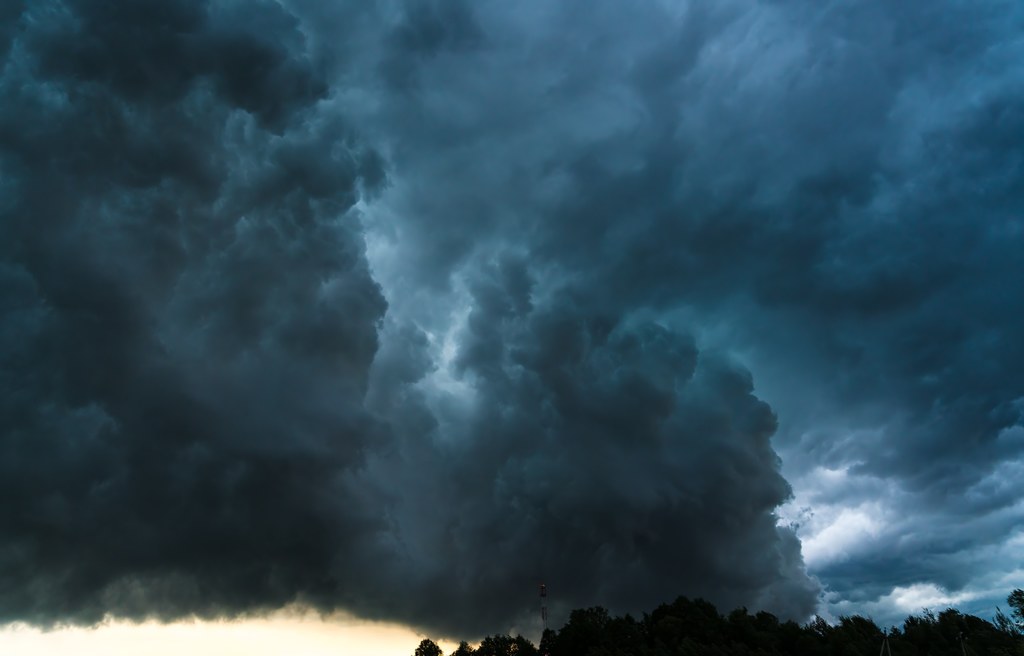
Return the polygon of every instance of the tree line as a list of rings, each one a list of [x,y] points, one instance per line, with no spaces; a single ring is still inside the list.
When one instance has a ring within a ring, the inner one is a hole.
[[[880,653],[902,656],[1024,656],[1024,591],[1016,589],[1007,598],[1009,615],[999,609],[992,622],[949,608],[937,613],[927,610],[907,618],[902,625],[885,631],[872,620],[861,616],[841,616],[834,625],[819,617],[803,625],[790,621],[783,622],[768,612],[749,613],[744,607],[723,615],[708,601],[682,597],[636,619],[630,615],[614,616],[601,607],[574,610],[561,630],[546,630],[538,647],[522,636],[496,634],[485,637],[475,649],[463,640],[451,656],[857,656]],[[413,656],[444,656],[443,652],[432,640],[423,639]]]

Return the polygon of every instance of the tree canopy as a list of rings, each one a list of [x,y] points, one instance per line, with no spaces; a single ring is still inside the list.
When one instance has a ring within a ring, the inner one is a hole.
[[[524,637],[499,634],[485,637],[476,649],[463,641],[451,656],[670,656],[857,656],[876,653],[886,641],[892,656],[963,656],[1024,656],[1024,591],[1017,589],[1008,596],[1009,615],[999,611],[994,623],[950,608],[937,613],[928,610],[908,617],[901,627],[884,631],[872,619],[859,616],[842,616],[833,625],[818,617],[802,626],[792,621],[783,622],[766,611],[751,614],[744,607],[723,615],[710,602],[682,597],[636,619],[630,615],[614,616],[601,606],[573,611],[562,629],[544,631],[539,649]],[[437,656],[442,653],[433,642],[424,639],[414,656]],[[427,643],[438,651],[423,652]]]
[[[414,652],[414,656],[444,656],[440,647],[430,639],[423,639]]]

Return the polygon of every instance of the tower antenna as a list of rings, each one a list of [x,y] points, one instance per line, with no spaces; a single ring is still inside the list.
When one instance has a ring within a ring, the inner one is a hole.
[[[540,611],[543,631],[547,631],[547,591],[545,583],[541,583],[539,587],[540,607]]]

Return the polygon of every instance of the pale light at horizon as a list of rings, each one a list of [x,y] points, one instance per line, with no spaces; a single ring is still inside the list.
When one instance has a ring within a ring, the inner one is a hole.
[[[344,615],[335,615],[322,618],[316,615],[283,611],[268,617],[218,621],[185,621],[172,623],[111,621],[95,627],[64,627],[46,631],[20,623],[0,627],[0,652],[7,656],[54,656],[74,653],[80,656],[136,656],[140,653],[156,656],[203,656],[215,654],[219,656],[335,656],[339,654],[359,654],[363,656],[395,656],[411,654],[424,636],[407,627],[396,624],[368,621]],[[447,654],[455,649],[455,644],[433,638]]]

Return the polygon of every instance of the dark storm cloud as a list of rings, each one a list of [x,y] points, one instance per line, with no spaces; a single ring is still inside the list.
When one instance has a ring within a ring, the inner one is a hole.
[[[35,621],[97,621],[107,612],[129,617],[227,613],[278,606],[304,594],[330,604],[338,594],[329,565],[344,554],[344,536],[373,516],[346,506],[340,476],[372,439],[374,424],[360,404],[386,303],[368,272],[358,220],[350,211],[362,187],[372,189],[382,182],[381,163],[340,118],[317,112],[328,85],[306,56],[295,18],[275,3],[244,4],[70,2],[31,4],[17,20],[4,68],[0,138],[3,144],[3,406],[0,616]]]
[[[482,52],[488,40],[468,5],[416,4],[349,36],[382,44],[344,69],[345,48],[315,28],[345,22],[316,6],[294,15],[277,4],[114,3],[37,3],[7,17],[10,40],[2,84],[7,102],[0,119],[4,150],[4,290],[3,617],[41,622],[96,621],[108,613],[129,617],[233,614],[298,601],[455,631],[485,631],[521,619],[537,577],[549,574],[561,589],[559,606],[601,602],[631,610],[685,592],[801,616],[812,610],[815,586],[802,571],[798,542],[789,530],[777,528],[773,510],[790,494],[769,443],[775,415],[753,395],[749,374],[724,355],[700,353],[690,337],[599,293],[599,279],[537,285],[531,257],[476,258],[467,274],[466,329],[450,326],[453,353],[438,353],[436,327],[400,314],[385,323],[386,299],[369,272],[355,202],[381,193],[383,161],[351,125],[363,106],[335,81],[380,75],[382,116],[401,103],[419,104],[424,69],[457,53]],[[444,257],[474,254],[476,237],[426,247],[417,275],[444,285]],[[439,313],[456,297],[440,293],[435,300]],[[470,219],[454,213],[440,233]],[[452,391],[437,386],[437,375],[451,379]],[[348,17],[372,25],[373,13]]]
[[[484,631],[515,618],[523,626],[533,625],[525,582],[544,577],[558,590],[558,609],[583,602],[636,610],[686,591],[731,606],[745,603],[801,618],[812,612],[817,586],[804,575],[797,540],[788,529],[778,528],[772,510],[790,494],[769,442],[776,420],[769,407],[753,396],[750,375],[720,354],[698,353],[691,338],[647,320],[603,309],[601,300],[581,291],[561,290],[539,301],[524,261],[509,257],[481,264],[471,277],[470,310],[452,368],[459,381],[455,391],[438,394],[429,382],[420,388],[422,402],[435,407],[435,421],[405,434],[401,458],[371,458],[367,485],[402,481],[386,506],[400,541],[378,571],[401,566],[407,586],[430,590],[428,605],[415,596],[402,600],[403,615],[423,624]]]
[[[803,503],[820,505],[818,519],[801,527],[814,546],[815,568],[836,599],[878,600],[901,585],[934,584],[967,598],[999,598],[998,585],[1010,585],[1016,558],[987,560],[983,554],[1013,554],[1022,517],[1016,495],[1005,493],[1022,457],[1021,289],[1022,196],[1020,142],[1024,90],[1019,72],[1021,11],[1015,3],[759,3],[678,3],[626,8],[616,3],[588,3],[584,7],[520,5],[514,13],[486,3],[475,4],[475,51],[443,46],[417,58],[408,79],[368,122],[393,155],[394,185],[371,213],[371,258],[392,302],[390,316],[417,322],[460,353],[492,354],[509,340],[476,340],[478,258],[503,250],[525,253],[541,297],[566,287],[592,294],[610,316],[645,315],[674,330],[696,333],[703,352],[712,346],[738,354],[780,416],[779,446]],[[860,485],[833,496],[818,471],[844,472]],[[839,515],[843,509],[875,513],[885,527],[858,528]],[[467,310],[464,342],[449,337]]]
[[[802,2],[688,4],[408,2],[362,8],[324,3],[29,3],[0,15],[4,105],[0,106],[2,373],[0,611],[6,619],[94,621],[108,612],[129,617],[233,614],[297,601],[459,633],[531,627],[534,585],[545,576],[558,609],[597,603],[638,611],[681,593],[801,618],[813,612],[819,585],[806,572],[794,529],[778,526],[776,511],[790,496],[772,440],[809,511],[798,529],[834,603],[887,604],[895,587],[930,583],[963,590],[999,579],[983,555],[1011,553],[1020,509],[1009,489],[1021,458],[1020,290],[1022,108],[1016,4],[863,3],[851,7]],[[868,541],[835,518],[850,508],[868,517]],[[940,527],[953,520],[970,524],[969,536]]]

